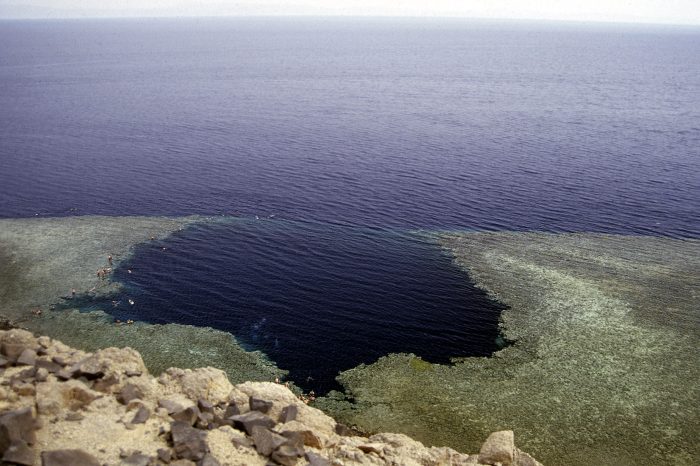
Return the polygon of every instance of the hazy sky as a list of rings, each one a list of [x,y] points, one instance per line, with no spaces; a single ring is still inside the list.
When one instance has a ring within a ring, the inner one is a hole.
[[[0,0],[0,18],[8,18],[148,16],[216,16],[239,15],[339,15],[362,16],[441,16],[458,17],[569,20],[582,21],[604,21],[700,24],[700,0],[290,0],[232,0],[228,1],[178,0]]]

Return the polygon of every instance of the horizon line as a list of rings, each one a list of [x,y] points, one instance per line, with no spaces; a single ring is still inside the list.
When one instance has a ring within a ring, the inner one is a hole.
[[[0,17],[0,21],[50,21],[73,20],[128,20],[183,19],[242,19],[246,18],[269,19],[282,19],[286,18],[293,19],[305,18],[316,19],[385,19],[408,20],[443,20],[497,22],[530,22],[602,25],[658,26],[683,27],[700,27],[700,23],[661,22],[650,20],[635,21],[631,20],[583,19],[548,18],[525,17],[521,18],[505,17],[448,16],[433,15],[427,16],[401,15],[347,15],[337,14],[317,15],[301,14],[268,14],[264,15],[248,14],[208,15],[153,15],[85,16],[20,16]]]

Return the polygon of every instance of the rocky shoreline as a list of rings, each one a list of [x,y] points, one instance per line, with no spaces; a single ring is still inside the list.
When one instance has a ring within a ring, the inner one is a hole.
[[[107,348],[91,353],[72,348],[46,336],[35,336],[22,328],[0,331],[0,458],[5,464],[57,466],[62,465],[175,465],[179,466],[252,465],[471,465],[536,466],[541,464],[515,447],[512,430],[492,433],[477,454],[464,454],[447,447],[428,447],[402,434],[380,433],[366,437],[337,422],[319,410],[307,405],[282,384],[267,382],[247,382],[233,386],[222,371],[211,367],[194,369],[170,368],[156,378],[149,373],[139,353],[130,348]]]

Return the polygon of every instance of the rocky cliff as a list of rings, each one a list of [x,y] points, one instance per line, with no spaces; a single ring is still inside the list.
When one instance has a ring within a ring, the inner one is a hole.
[[[465,454],[446,447],[428,447],[402,434],[382,433],[366,437],[341,424],[317,409],[308,406],[283,385],[269,382],[248,382],[233,386],[222,371],[214,368],[186,369],[170,368],[157,378],[149,374],[139,353],[130,348],[107,348],[89,354],[44,336],[36,337],[26,330],[13,329],[0,332],[0,458],[4,463],[24,465],[175,465],[179,466],[250,465],[502,465],[535,466],[539,463],[515,447],[512,430],[491,433],[478,454]]]

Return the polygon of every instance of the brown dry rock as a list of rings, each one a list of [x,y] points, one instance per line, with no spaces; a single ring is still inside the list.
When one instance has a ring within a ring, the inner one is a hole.
[[[27,349],[35,350],[39,346],[35,338],[30,332],[19,329],[12,329],[7,331],[3,331],[0,337],[0,353],[11,363],[15,363],[22,353]]]

